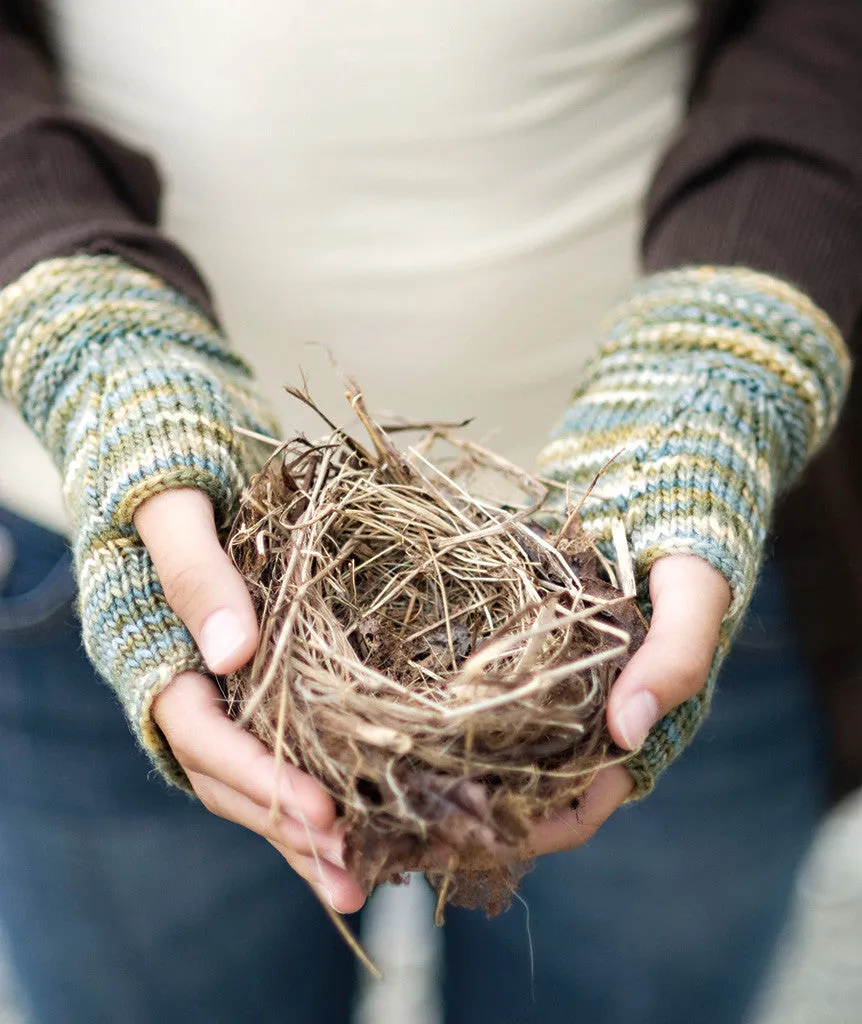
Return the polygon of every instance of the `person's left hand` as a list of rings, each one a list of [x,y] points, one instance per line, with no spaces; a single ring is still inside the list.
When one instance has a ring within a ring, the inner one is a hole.
[[[654,613],[646,639],[613,686],[607,709],[608,728],[615,742],[625,750],[638,750],[653,726],[670,710],[696,694],[705,685],[719,637],[721,624],[730,602],[730,588],[722,576],[707,561],[692,555],[670,555],[660,558],[652,567],[649,582]],[[632,792],[633,779],[622,763],[603,768],[580,800],[577,809],[556,813],[535,828],[522,854],[532,857],[576,847],[587,841]]]

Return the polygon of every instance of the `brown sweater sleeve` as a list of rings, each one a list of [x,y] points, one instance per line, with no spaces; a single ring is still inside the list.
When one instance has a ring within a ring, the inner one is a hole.
[[[828,312],[848,337],[862,314],[862,2],[858,0],[704,0],[697,40],[695,69],[688,116],[660,166],[647,201],[643,240],[645,269],[654,271],[686,264],[741,264],[777,275],[799,286]]]
[[[795,282],[830,314],[850,341],[858,360],[862,349],[862,4],[862,0],[706,0],[702,5],[689,114],[659,169],[647,201],[642,251],[647,269],[656,270],[688,263],[746,264]],[[862,469],[859,458],[862,435],[862,375],[856,373],[836,436],[808,469],[803,485],[788,496],[773,528],[799,631],[827,714],[832,794],[841,795],[862,784],[862,661],[857,640],[862,613],[862,549],[858,538],[862,513]],[[824,565],[831,574],[825,587]]]
[[[78,253],[114,253],[156,274],[213,313],[205,284],[188,258],[157,229],[161,186],[153,162],[90,124],[63,101],[57,76],[32,1],[0,0],[0,288],[12,281],[33,264],[47,258]]]

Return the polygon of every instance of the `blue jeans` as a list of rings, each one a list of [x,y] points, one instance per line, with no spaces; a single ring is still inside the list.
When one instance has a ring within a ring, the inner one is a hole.
[[[267,844],[151,778],[108,689],[97,681],[80,648],[67,551],[61,538],[0,510],[0,524],[12,535],[16,563],[0,589],[0,915],[34,1022],[53,1024],[343,1024],[349,1019],[356,971],[350,954],[302,883]],[[450,911],[444,934],[444,999],[447,1024],[734,1024],[741,1021],[767,965],[784,919],[796,872],[822,809],[823,771],[817,715],[775,566],[767,567],[742,634],[726,666],[711,717],[691,751],[671,769],[649,801],[619,811],[584,849],[541,859],[521,888],[530,910],[535,964],[532,986],[524,908],[519,904],[491,923],[479,912]]]

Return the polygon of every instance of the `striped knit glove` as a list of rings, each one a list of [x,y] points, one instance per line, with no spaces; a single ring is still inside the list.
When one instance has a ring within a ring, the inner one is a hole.
[[[154,698],[169,681],[184,670],[203,670],[203,662],[186,628],[167,605],[152,563],[132,523],[140,503],[168,487],[199,487],[213,500],[217,527],[227,526],[239,493],[254,465],[250,451],[232,428],[236,423],[261,433],[273,433],[274,425],[254,391],[247,366],[227,349],[224,338],[199,308],[156,278],[113,257],[76,257],[44,261],[0,292],[0,388],[40,438],[62,471],[65,501],[74,521],[74,555],[80,590],[80,612],[85,646],[98,671],[115,689],[138,738],[164,776],[181,785],[188,784],[149,714]]]
[[[664,717],[626,764],[635,780],[635,797],[649,792],[659,774],[689,742],[707,711],[717,671],[752,594],[776,497],[792,483],[834,426],[849,381],[850,363],[842,338],[827,316],[802,294],[782,281],[740,268],[697,267],[650,277],[612,316],[607,340],[588,368],[561,425],[539,459],[544,473],[583,492],[611,459],[581,511],[585,528],[600,545],[610,545],[612,520],[622,519],[641,580],[659,556],[689,552],[708,560],[729,582],[733,597],[705,689]]]

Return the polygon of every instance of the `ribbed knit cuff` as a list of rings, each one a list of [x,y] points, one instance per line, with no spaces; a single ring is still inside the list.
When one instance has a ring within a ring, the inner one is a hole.
[[[136,509],[149,497],[170,487],[193,487],[205,491],[213,501],[218,525],[227,525],[246,480],[257,465],[252,449],[235,426],[272,436],[276,427],[256,393],[246,365],[228,350],[224,339],[199,308],[157,278],[114,257],[77,257],[45,261],[0,292],[0,387],[44,443],[62,471],[66,502],[75,524],[74,548],[85,646],[99,673],[115,688],[144,747],[167,778],[182,785],[183,776],[150,716],[152,701],[161,688],[182,670],[202,668],[202,661],[187,630],[166,604],[155,570],[132,524]]]
[[[189,790],[189,782],[152,717],[152,704],[162,689],[183,671],[208,672],[188,630],[167,604],[153,563],[133,528],[114,529],[95,513],[74,539],[75,568],[79,587],[79,612],[86,651],[98,671],[117,693],[135,736],[161,775],[170,783]]]
[[[640,795],[650,789],[657,775],[686,746],[706,711],[721,660],[751,596],[775,499],[794,479],[834,426],[849,379],[850,362],[843,340],[831,321],[806,296],[780,280],[739,268],[696,267],[660,274],[648,279],[610,318],[606,342],[588,368],[562,423],[539,460],[543,473],[584,492],[598,473],[602,474],[582,510],[583,525],[598,543],[610,543],[613,519],[623,520],[640,576],[663,554],[684,553],[702,556],[729,581],[733,597],[706,690],[664,719],[629,763]]]

